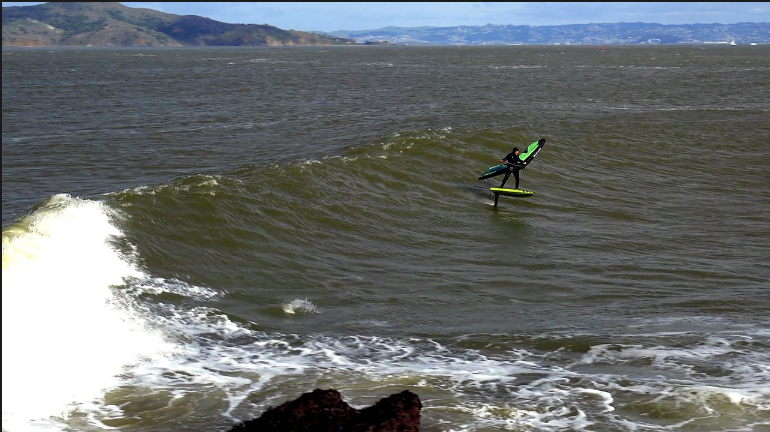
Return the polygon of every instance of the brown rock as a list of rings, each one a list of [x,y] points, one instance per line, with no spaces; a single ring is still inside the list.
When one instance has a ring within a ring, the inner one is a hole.
[[[343,401],[339,392],[333,389],[327,390],[316,389],[310,393],[306,393],[294,400],[268,410],[256,419],[245,421],[233,427],[229,432],[385,432],[419,432],[421,403],[417,395],[407,390],[382,399],[374,405],[360,410],[356,410]]]

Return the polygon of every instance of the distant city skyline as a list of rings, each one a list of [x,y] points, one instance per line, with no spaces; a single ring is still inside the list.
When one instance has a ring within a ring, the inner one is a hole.
[[[332,32],[338,30],[372,30],[390,26],[403,27],[416,27],[482,26],[488,24],[545,26],[575,24],[637,22],[664,24],[687,24],[710,23],[732,24],[742,22],[770,22],[770,2],[575,2],[372,2],[171,2],[120,2],[125,6],[133,8],[145,8],[178,15],[196,15],[227,23],[240,24],[266,24],[287,30]],[[2,2],[3,7],[37,5],[43,2]]]

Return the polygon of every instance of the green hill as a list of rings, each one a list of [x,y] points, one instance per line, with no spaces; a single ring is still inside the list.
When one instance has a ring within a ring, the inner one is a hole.
[[[181,16],[147,9],[126,7],[116,2],[50,2],[41,5],[2,7],[2,46],[271,46],[294,45],[337,45],[356,44],[353,40],[347,38],[321,35],[316,33],[284,30],[268,25],[246,24],[229,24],[194,15]]]

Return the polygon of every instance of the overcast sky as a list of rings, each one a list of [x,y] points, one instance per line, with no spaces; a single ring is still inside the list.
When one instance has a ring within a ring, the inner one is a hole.
[[[770,2],[575,2],[349,2],[135,2],[121,2],[125,7],[146,8],[179,15],[197,15],[225,23],[268,24],[284,30],[317,31],[354,30],[370,30],[390,26],[406,27],[502,24],[539,26],[573,24],[635,22],[670,24],[761,22],[770,23]],[[30,2],[2,2],[3,7],[41,4]]]

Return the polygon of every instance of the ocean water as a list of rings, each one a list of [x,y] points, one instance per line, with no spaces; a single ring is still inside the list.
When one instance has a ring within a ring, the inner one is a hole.
[[[422,432],[550,431],[613,432],[770,430],[770,46],[610,46],[491,47],[387,47],[2,49],[2,212],[3,224],[2,345],[3,431],[221,431],[316,388],[335,388],[356,409],[407,389],[422,399]],[[542,137],[548,142],[521,175],[520,187],[535,192],[528,198],[501,197],[496,207],[488,188],[498,186],[502,178],[476,179],[514,146],[522,147]]]

